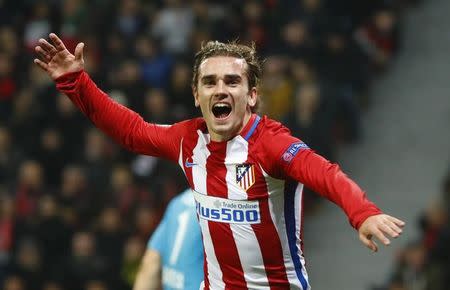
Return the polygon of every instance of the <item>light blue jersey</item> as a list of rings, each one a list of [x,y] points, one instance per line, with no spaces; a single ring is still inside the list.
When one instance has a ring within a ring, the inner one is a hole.
[[[176,290],[180,289],[191,290],[198,290],[200,284],[203,280],[203,246],[201,238],[201,233],[196,214],[194,199],[191,190],[186,190],[170,202],[168,206],[161,222],[153,234],[148,243],[148,248],[158,251],[161,257],[162,277],[163,290]]]

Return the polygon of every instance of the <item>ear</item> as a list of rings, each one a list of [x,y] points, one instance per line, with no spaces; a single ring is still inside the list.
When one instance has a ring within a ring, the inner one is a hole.
[[[198,92],[196,87],[194,86],[192,86],[192,92],[194,97],[194,101],[195,107],[199,107],[200,105],[198,97]]]
[[[256,105],[258,97],[258,93],[256,87],[254,87],[250,89],[248,96],[248,104],[250,107],[254,107]]]

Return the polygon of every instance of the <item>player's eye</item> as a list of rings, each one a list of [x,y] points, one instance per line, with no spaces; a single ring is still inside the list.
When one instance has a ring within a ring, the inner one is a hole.
[[[211,86],[215,85],[215,81],[211,79],[206,79],[208,80],[204,80],[203,83],[202,81],[203,85],[207,86]]]
[[[231,86],[235,86],[239,85],[240,81],[240,80],[236,78],[232,78],[234,79],[231,79],[228,81],[227,82],[228,85]]]

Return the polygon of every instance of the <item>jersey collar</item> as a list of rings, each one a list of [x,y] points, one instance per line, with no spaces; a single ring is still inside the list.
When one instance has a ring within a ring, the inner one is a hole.
[[[261,118],[259,115],[253,114],[252,115],[248,122],[244,127],[240,134],[247,142],[253,134],[257,127],[261,119]]]

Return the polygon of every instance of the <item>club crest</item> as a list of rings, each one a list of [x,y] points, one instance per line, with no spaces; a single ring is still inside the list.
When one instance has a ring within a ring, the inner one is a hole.
[[[236,183],[245,191],[247,191],[255,182],[255,177],[254,166],[251,164],[244,164],[246,163],[242,164],[236,165]]]

